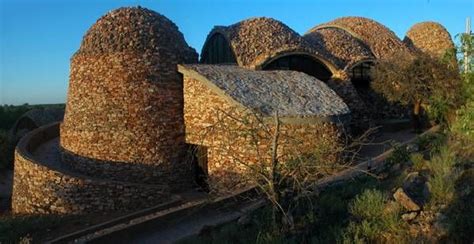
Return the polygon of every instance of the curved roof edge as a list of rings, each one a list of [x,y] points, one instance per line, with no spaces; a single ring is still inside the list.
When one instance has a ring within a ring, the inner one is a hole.
[[[330,96],[334,101],[329,103],[332,106],[337,106],[337,112],[330,112],[333,114],[318,115],[320,114],[309,114],[289,115],[282,112],[280,119],[283,123],[292,124],[303,124],[321,122],[329,122],[338,124],[350,121],[351,114],[348,107],[337,94],[323,83],[315,78],[301,72],[293,71],[270,71],[250,70],[233,65],[211,65],[202,64],[198,65],[178,65],[178,71],[184,75],[200,81],[213,92],[231,104],[241,109],[255,111],[254,102],[260,100],[259,98],[252,98],[252,104],[244,105],[245,101],[237,95],[243,93],[230,94],[221,84],[233,81],[223,81],[220,75],[224,75],[228,78],[234,71],[248,75],[257,74],[262,77],[269,76],[268,78],[275,81],[273,75],[277,74],[280,78],[287,73],[292,81],[293,76],[301,76],[314,82],[319,82],[329,91],[323,91],[322,96]],[[265,119],[273,119],[273,115],[257,110],[257,112],[261,113]],[[239,80],[246,80],[245,84],[253,83],[251,78],[240,77]],[[232,86],[235,93],[238,86]],[[270,84],[274,89],[277,85]],[[213,77],[214,74],[218,74],[217,77]],[[257,82],[261,85],[261,79]],[[314,84],[310,84],[316,90]],[[274,92],[279,92],[278,88]],[[248,87],[241,88],[246,90]],[[265,106],[269,105],[264,102]],[[207,72],[210,68],[211,72]],[[266,87],[259,87],[263,89]]]

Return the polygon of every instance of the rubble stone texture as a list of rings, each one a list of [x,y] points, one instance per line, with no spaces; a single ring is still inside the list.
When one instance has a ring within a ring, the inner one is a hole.
[[[221,26],[217,26],[210,32],[204,45],[202,50],[206,49],[207,42],[217,33],[222,34],[227,40],[236,57],[239,66],[252,69],[260,69],[267,63],[280,56],[292,54],[308,55],[322,62],[333,74],[333,79],[327,83],[344,101],[349,107],[355,118],[360,118],[365,112],[365,105],[357,93],[350,81],[349,73],[343,69],[347,66],[339,55],[331,53],[331,49],[327,44],[317,41],[313,38],[304,38],[284,24],[276,20],[269,18],[252,18],[237,23],[227,27]],[[371,55],[369,50],[363,51],[363,47],[356,47],[356,49],[362,51],[360,58]],[[336,42],[332,46],[337,45],[342,43]],[[345,44],[352,47],[352,44]]]
[[[34,109],[30,110],[24,114],[19,118],[17,120],[10,131],[10,137],[15,143],[28,132],[38,127],[62,120],[64,115],[64,109],[56,108],[47,108],[45,109]]]
[[[325,28],[312,30],[302,37],[314,46],[320,46],[325,49],[326,52],[333,57],[328,60],[335,60],[334,64],[341,70],[346,70],[350,68],[356,63],[367,60],[374,60],[375,58],[367,45],[360,40],[357,39],[345,30],[334,28]]]
[[[317,117],[321,119],[337,120],[338,118],[350,115],[350,110],[340,97],[337,96],[335,92],[322,82],[313,77],[301,72],[277,70],[271,71],[257,71],[249,70],[233,65],[214,65],[197,64],[193,65],[186,65],[180,66],[179,71],[189,76],[201,77],[202,82],[206,82],[211,86],[215,87],[216,92],[221,92],[237,103],[254,110],[266,116],[271,116],[277,112],[282,117],[298,118]]]
[[[320,50],[314,49],[296,32],[284,24],[272,18],[258,17],[260,18],[251,18],[226,27],[221,26],[217,26],[212,30],[208,36],[208,40],[216,33],[222,34],[228,41],[236,57],[238,65],[244,67],[258,69],[268,61],[280,55],[292,53],[305,53],[309,55],[317,56],[323,63],[332,67],[327,67],[333,71],[336,70],[329,61],[324,59],[328,55]],[[203,48],[207,48],[205,43]]]
[[[408,48],[403,43],[393,32],[383,25],[371,19],[360,17],[342,17],[315,27],[308,32],[311,32],[319,29],[328,28],[338,28],[346,31],[355,37],[359,39],[368,45],[375,57],[379,59],[383,58],[387,58],[398,52],[409,52]]]
[[[255,82],[264,82],[265,80],[253,75],[241,74],[240,78],[236,78],[235,67],[222,67],[207,65],[205,66],[181,66],[179,70],[184,74],[184,113],[186,129],[186,142],[206,148],[207,152],[207,165],[209,184],[212,190],[222,193],[244,187],[252,181],[252,172],[244,164],[262,167],[270,162],[272,136],[267,133],[275,130],[273,114],[268,111],[263,114],[252,105],[266,101],[265,97],[269,95],[265,89],[252,92],[248,89],[248,93],[258,93],[251,95],[255,101],[248,105],[239,92],[247,89],[245,84]],[[304,118],[300,119],[293,117],[287,118],[282,110],[278,160],[283,162],[294,156],[299,156],[312,152],[321,145],[328,145],[329,150],[338,145],[341,127],[341,123],[332,123],[330,119],[324,118],[330,116],[334,122],[337,116],[343,117],[347,111],[347,106],[342,106],[330,115],[323,110],[319,114],[311,111],[300,111]],[[317,106],[324,107],[333,102],[340,103],[340,101],[320,100]],[[295,76],[295,72],[289,71],[283,71],[278,75],[290,78]],[[232,90],[227,87],[221,89],[219,82],[227,82],[231,86],[235,84]],[[287,88],[296,92],[300,89],[296,81],[294,86]],[[288,100],[299,99],[298,95],[293,94],[287,97]],[[275,72],[265,71],[253,71],[267,73],[269,77],[275,76]],[[338,155],[331,155],[328,161],[333,162]],[[237,79],[241,79],[241,83],[234,84]],[[318,99],[308,98],[310,103]],[[202,76],[196,75],[193,71],[199,72]],[[226,76],[225,81],[218,78]],[[310,77],[314,82],[318,82],[315,78]],[[322,88],[323,92],[328,88]],[[307,117],[303,116],[307,112]]]
[[[101,176],[114,179],[121,178],[126,181],[153,183],[166,181],[175,182],[184,181],[187,170],[182,160],[185,144],[184,139],[182,78],[177,71],[176,64],[197,62],[197,53],[187,45],[177,26],[165,17],[153,11],[138,7],[139,8],[121,8],[113,11],[100,18],[89,30],[84,37],[80,48],[74,55],[71,61],[70,82],[64,122],[61,126],[61,145],[64,149],[65,161],[76,167],[81,173]]]
[[[441,57],[449,50],[455,47],[453,42],[449,33],[441,24],[434,22],[422,22],[414,25],[410,28],[405,37],[403,41],[406,45],[414,51],[420,51],[436,57]]]
[[[36,129],[21,140],[15,152],[15,164],[12,200],[12,209],[13,213],[46,214],[77,214],[89,212],[107,212],[123,210],[134,210],[158,204],[170,199],[169,192],[165,185],[152,185],[131,183],[122,181],[114,181],[103,179],[99,177],[90,177],[69,171],[53,159],[43,160],[33,156],[33,152],[43,143],[54,138],[59,135],[59,124],[54,124]],[[60,158],[58,151],[56,156]]]

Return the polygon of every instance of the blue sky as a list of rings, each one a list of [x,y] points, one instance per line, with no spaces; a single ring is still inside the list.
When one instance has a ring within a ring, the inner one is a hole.
[[[453,36],[464,31],[465,18],[474,14],[474,0],[318,0],[306,1],[288,0],[284,1],[274,0],[231,0],[227,1],[205,0],[137,0],[133,1],[103,0],[0,0],[0,104],[20,104],[25,103],[36,104],[65,102],[67,90],[70,57],[78,49],[83,35],[97,19],[108,11],[123,6],[141,6],[149,8],[166,16],[176,23],[185,36],[187,42],[199,52],[208,33],[214,25],[228,25],[250,17],[265,16],[280,20],[301,34],[315,25],[341,16],[362,16],[374,19],[389,27],[402,39],[409,27],[418,22],[430,20],[439,22],[444,25]]]

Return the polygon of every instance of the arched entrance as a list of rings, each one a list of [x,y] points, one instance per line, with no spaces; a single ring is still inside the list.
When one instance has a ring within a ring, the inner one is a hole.
[[[237,62],[234,54],[227,40],[223,35],[219,33],[214,33],[211,37],[206,43],[201,55],[201,63],[208,64],[236,64]]]
[[[362,62],[356,65],[352,68],[351,75],[351,81],[356,89],[362,91],[371,89],[370,88],[370,83],[372,80],[371,74],[371,70],[374,65],[375,64],[371,61],[365,61],[367,62]]]
[[[261,68],[264,70],[293,70],[303,72],[316,78],[322,81],[328,81],[332,77],[332,73],[328,67],[323,63],[315,58],[308,55],[298,54],[293,54],[289,55],[282,56],[273,60],[266,64]]]

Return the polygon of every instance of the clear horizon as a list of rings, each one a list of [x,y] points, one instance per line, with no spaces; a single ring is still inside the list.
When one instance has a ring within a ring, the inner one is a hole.
[[[465,17],[473,17],[474,9],[474,1],[470,0],[391,0],[385,1],[375,0],[353,1],[344,0],[326,1],[292,1],[246,0],[218,1],[206,0],[202,1],[182,0],[173,1],[169,0],[153,1],[149,0],[121,1],[106,0],[100,1],[86,0],[82,1],[76,0],[67,1],[55,0],[38,1],[34,0],[1,0],[0,5],[0,104],[39,104],[64,103],[66,98],[69,70],[69,60],[73,53],[78,49],[83,36],[99,17],[116,8],[127,6],[141,6],[151,9],[164,15],[175,23],[183,33],[187,43],[199,53],[210,30],[216,25],[229,25],[248,18],[264,16],[274,18],[284,23],[302,35],[315,25],[343,16],[360,16],[374,19],[394,31],[401,40],[411,26],[421,21],[436,21],[445,26],[454,39],[455,35],[464,31]]]

